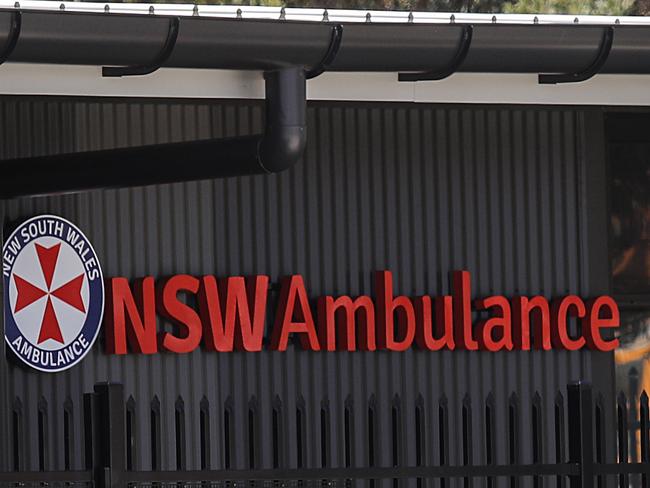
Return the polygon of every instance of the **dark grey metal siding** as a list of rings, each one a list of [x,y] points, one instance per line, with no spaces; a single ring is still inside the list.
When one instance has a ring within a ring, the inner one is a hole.
[[[69,218],[87,233],[102,261],[105,276],[162,276],[175,273],[231,275],[268,274],[274,282],[284,274],[303,273],[311,294],[371,294],[372,270],[392,269],[398,291],[409,295],[449,293],[448,272],[465,267],[474,275],[474,294],[589,294],[599,290],[590,289],[586,202],[583,193],[585,112],[568,108],[491,107],[342,103],[313,103],[309,109],[309,140],[305,162],[283,174],[9,201],[1,204],[5,222],[48,211]],[[185,409],[187,468],[199,469],[199,410],[204,396],[210,406],[210,467],[223,468],[224,405],[232,405],[235,438],[232,468],[248,468],[248,409],[255,404],[260,430],[257,467],[272,467],[272,413],[274,401],[281,405],[281,467],[297,467],[296,410],[303,401],[306,420],[304,467],[320,467],[320,410],[329,407],[331,430],[328,458],[332,466],[343,466],[343,417],[346,400],[353,410],[353,465],[367,465],[367,415],[369,402],[374,397],[378,427],[376,465],[392,465],[391,406],[398,401],[403,431],[401,463],[415,465],[415,410],[418,400],[425,407],[425,463],[437,463],[438,399],[447,396],[452,429],[459,425],[463,398],[467,391],[475,411],[473,460],[485,460],[483,416],[486,395],[493,390],[496,403],[496,462],[506,462],[507,400],[512,390],[520,396],[521,461],[531,462],[531,400],[536,391],[543,395],[546,439],[553,438],[553,397],[571,380],[592,378],[592,354],[558,352],[493,353],[440,352],[310,353],[291,349],[286,353],[216,353],[197,351],[189,355],[107,356],[99,346],[80,365],[63,374],[43,375],[10,364],[6,402],[22,404],[27,442],[23,445],[24,468],[38,469],[36,417],[40,399],[47,401],[47,468],[63,468],[62,432],[65,401],[72,403],[75,452],[82,452],[82,395],[97,381],[123,382],[137,413],[137,468],[150,468],[150,407],[155,394],[161,403],[162,468],[176,469],[175,404],[181,396]],[[2,158],[240,134],[261,130],[262,107],[259,102],[6,98],[0,100],[0,151]],[[462,450],[454,434],[450,462],[462,463]],[[555,460],[554,445],[545,441],[543,459]],[[72,468],[83,468],[83,456],[75,455]],[[0,461],[10,464],[13,449],[7,449]]]

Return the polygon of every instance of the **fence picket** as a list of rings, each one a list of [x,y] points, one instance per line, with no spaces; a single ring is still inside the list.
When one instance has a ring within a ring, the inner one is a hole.
[[[533,395],[532,404],[532,444],[533,464],[540,464],[542,461],[541,457],[543,452],[542,435],[542,425],[541,398],[538,391]],[[533,478],[533,488],[540,488],[541,479],[538,475]]]
[[[516,466],[519,462],[519,399],[516,393],[513,392],[509,398],[508,407],[508,429],[509,463]],[[516,488],[519,486],[519,479],[515,476],[510,476],[510,488]]]
[[[495,442],[495,402],[493,393],[491,391],[486,398],[485,407],[485,421],[486,465],[493,465],[496,463],[495,456],[496,449]],[[487,483],[486,481],[487,488],[493,488],[494,484],[494,477],[487,477]]]
[[[595,404],[595,439],[596,463],[601,464],[605,462],[604,456],[605,450],[605,425],[604,400],[602,394],[599,394]],[[597,484],[598,488],[604,488],[606,484],[606,480],[604,476],[597,476]]]
[[[200,467],[202,470],[206,470],[210,468],[211,460],[211,452],[210,448],[211,444],[210,419],[210,408],[209,401],[206,396],[203,396],[200,402],[200,413],[199,417],[200,427],[199,425],[200,431],[199,437],[200,443]]]
[[[14,472],[23,469],[24,464],[23,447],[24,428],[23,425],[23,408],[22,403],[19,398],[15,398],[13,405],[12,414],[13,460],[12,458]]]
[[[439,466],[447,466],[449,463],[449,454],[448,450],[449,440],[449,426],[448,403],[447,397],[443,394],[439,400],[438,411],[439,433]],[[446,478],[442,477],[440,481],[440,488],[446,488],[447,482]]]
[[[49,455],[47,448],[49,444],[48,439],[48,434],[49,430],[48,425],[48,401],[42,396],[38,402],[37,413],[38,455],[38,467],[39,471],[46,471],[48,468],[48,461]]]
[[[650,423],[650,416],[649,401],[647,393],[643,391],[640,398],[639,416],[640,434],[641,463],[648,463],[650,459],[648,431]],[[642,488],[648,488],[648,473],[641,473],[641,484]]]
[[[617,422],[618,444],[618,462],[624,464],[628,462],[628,423],[627,400],[623,392],[620,392],[617,398]],[[619,488],[628,488],[629,484],[627,473],[619,473]]]
[[[554,405],[555,457],[555,463],[561,463],[565,462],[566,458],[565,421],[565,410],[564,397],[561,392],[558,392],[555,398]],[[557,476],[556,483],[557,488],[564,488],[566,483],[565,477]]]
[[[591,387],[585,383],[579,382],[568,386],[569,451],[569,463],[577,463],[580,467],[580,475],[571,477],[571,488],[592,488],[594,479],[593,458],[593,408]]]

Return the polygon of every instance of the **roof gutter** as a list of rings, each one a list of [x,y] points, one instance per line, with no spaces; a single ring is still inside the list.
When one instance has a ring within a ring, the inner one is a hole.
[[[19,36],[8,62],[86,65],[115,67],[153,65],[182,68],[252,70],[265,71],[294,66],[309,70],[320,64],[331,45],[333,28],[340,25],[344,34],[337,53],[328,67],[328,71],[377,72],[444,72],[455,61],[468,36],[467,24],[454,22],[433,24],[396,22],[386,23],[343,23],[180,16],[14,9],[0,9],[0,51],[4,40],[10,39],[17,11],[22,18]],[[612,27],[615,31],[611,50],[599,73],[650,74],[650,25],[578,24],[534,24],[472,23],[471,41],[463,61],[456,69],[462,72],[525,73],[562,73],[579,71],[591,65],[601,51],[604,32]],[[168,42],[175,30],[174,43]]]

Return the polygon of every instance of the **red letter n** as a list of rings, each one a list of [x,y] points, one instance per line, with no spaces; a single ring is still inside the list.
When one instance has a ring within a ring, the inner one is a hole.
[[[106,344],[108,354],[127,354],[127,339],[131,349],[135,352],[146,354],[152,354],[157,352],[155,302],[155,285],[153,277],[148,277],[134,282],[134,293],[132,293],[128,280],[122,277],[109,279],[106,330]]]
[[[551,331],[550,308],[549,304],[546,298],[542,296],[534,296],[530,298],[522,296],[512,298],[513,318],[513,340],[515,349],[527,350],[531,350],[531,325],[533,333],[533,347],[538,350],[551,350]]]

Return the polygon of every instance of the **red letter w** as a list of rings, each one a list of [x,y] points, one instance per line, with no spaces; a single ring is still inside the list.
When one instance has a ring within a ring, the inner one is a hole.
[[[208,275],[202,278],[202,285],[199,291],[199,307],[204,333],[204,341],[207,349],[215,351],[226,352],[236,349],[250,351],[261,351],[264,332],[269,277],[261,275],[247,281],[242,277],[231,277],[220,284],[222,290],[221,297],[215,276]],[[223,288],[226,288],[225,299],[225,308],[223,304]]]

